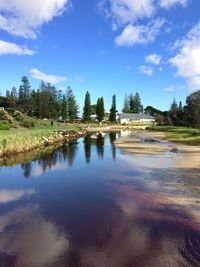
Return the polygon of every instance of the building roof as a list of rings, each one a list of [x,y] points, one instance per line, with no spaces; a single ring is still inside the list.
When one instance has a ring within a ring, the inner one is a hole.
[[[150,115],[146,114],[142,114],[130,113],[122,113],[118,114],[119,118],[124,119],[122,118],[131,119],[139,120],[142,119],[154,119],[154,117]]]

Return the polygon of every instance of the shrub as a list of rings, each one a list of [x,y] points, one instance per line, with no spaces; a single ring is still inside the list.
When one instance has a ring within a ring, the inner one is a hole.
[[[5,124],[2,122],[0,122],[0,130],[9,130],[9,126]]]
[[[12,116],[18,121],[23,121],[24,117],[22,113],[18,111],[15,111],[14,115]]]
[[[35,125],[33,121],[26,119],[25,119],[19,124],[23,127],[28,128],[33,128]]]

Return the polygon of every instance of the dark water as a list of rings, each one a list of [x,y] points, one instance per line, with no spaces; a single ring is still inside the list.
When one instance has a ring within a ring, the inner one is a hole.
[[[148,156],[137,156],[133,154],[129,154],[113,146],[115,139],[120,137],[120,133],[110,133],[105,136],[100,135],[93,135],[65,145],[51,152],[45,153],[28,162],[11,167],[1,167],[0,172],[0,266],[13,267],[65,267],[133,267],[146,266],[151,267],[200,266],[200,242],[199,195],[200,177],[199,170],[176,169],[170,166],[169,161],[176,161],[176,155],[162,155],[152,158]],[[169,160],[166,167],[159,162],[164,156]],[[192,175],[196,177],[193,183]],[[148,164],[153,160],[154,164]]]

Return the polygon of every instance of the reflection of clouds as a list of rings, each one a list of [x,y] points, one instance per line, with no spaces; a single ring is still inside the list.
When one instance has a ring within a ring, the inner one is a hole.
[[[184,259],[180,253],[180,249],[182,249],[188,253],[184,239],[184,235],[191,232],[195,235],[195,231],[189,218],[185,218],[186,214],[174,213],[174,206],[170,207],[171,213],[167,209],[165,205],[170,202],[160,195],[158,195],[156,200],[156,195],[149,192],[140,192],[133,190],[126,186],[120,185],[120,196],[116,198],[117,205],[120,209],[120,216],[116,219],[108,238],[101,248],[92,247],[88,246],[82,249],[81,254],[84,266],[107,267],[122,267],[126,266],[143,267],[166,267],[171,266],[175,267],[182,266],[192,266]],[[193,247],[194,243],[190,246]]]
[[[0,252],[14,255],[13,254],[17,256],[17,267],[38,266],[50,267],[50,266],[64,266],[64,262],[63,265],[55,264],[60,263],[60,259],[68,249],[69,242],[60,232],[58,227],[51,222],[42,217],[38,212],[38,207],[29,206],[31,207],[20,208],[8,213],[5,215],[0,217]]]
[[[174,163],[174,162],[176,159],[176,155],[174,154],[153,155],[149,156],[150,155],[144,156],[146,155],[134,155],[134,151],[133,153],[132,155],[125,154],[125,153],[118,156],[120,159],[125,161],[131,165],[131,166],[137,168],[135,169],[148,168],[160,168],[158,169],[165,168],[165,169],[168,168],[173,167]]]
[[[0,190],[0,204],[2,204],[3,202],[3,204],[19,200],[24,197],[28,197],[36,193],[35,189],[25,189],[23,190]]]
[[[56,163],[56,165],[52,166],[49,167],[44,170],[43,167],[44,166],[39,165],[32,167],[31,174],[31,176],[37,177],[40,176],[49,171],[53,171],[64,170],[68,169],[68,166],[66,162],[59,162],[61,163]]]

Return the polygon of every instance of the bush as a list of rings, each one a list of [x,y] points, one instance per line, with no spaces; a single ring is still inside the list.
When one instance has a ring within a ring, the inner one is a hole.
[[[29,120],[24,120],[19,124],[23,127],[28,128],[33,128],[35,125],[33,121]]]
[[[0,130],[9,130],[9,126],[1,122],[0,123]]]
[[[23,121],[24,117],[22,113],[18,111],[15,111],[14,115],[12,116],[18,121]]]
[[[2,110],[1,112],[0,110],[0,120],[4,121],[5,122],[12,123],[13,121],[13,117],[9,115],[9,114],[6,110]]]

